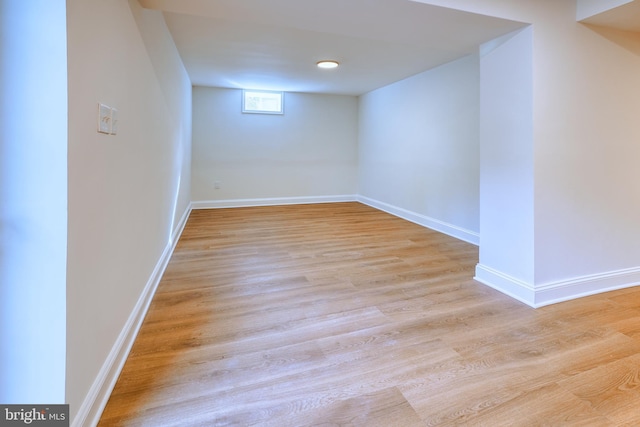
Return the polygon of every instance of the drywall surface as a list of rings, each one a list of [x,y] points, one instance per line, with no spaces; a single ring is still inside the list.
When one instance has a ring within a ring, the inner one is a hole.
[[[599,32],[581,24],[570,22],[570,16],[563,23],[539,34],[536,39],[534,121],[536,185],[535,208],[536,282],[543,283],[596,274],[607,274],[631,268],[640,269],[640,228],[637,220],[640,216],[640,168],[636,167],[640,154],[640,121],[636,120],[640,107],[640,34],[606,31]],[[572,10],[563,10],[562,14],[571,16]]]
[[[241,91],[233,89],[194,87],[193,100],[192,196],[194,201],[201,201],[346,195],[356,194],[357,154],[357,98],[350,96],[285,93],[284,115],[246,114],[241,113]]]
[[[640,154],[640,123],[636,117],[640,107],[640,37],[638,33],[616,31],[587,26],[576,22],[576,3],[572,1],[541,2],[534,0],[513,1],[497,0],[419,0],[427,3],[531,23],[533,31],[533,51],[532,55],[534,202],[534,288],[559,291],[538,304],[558,301],[570,295],[574,296],[640,283],[640,229],[637,220],[640,214],[640,169],[636,166]],[[505,246],[501,249],[506,257],[512,248]],[[486,232],[481,229],[481,242]]]
[[[69,97],[68,211],[67,358],[67,398],[73,418],[99,375],[161,256],[169,244],[176,218],[182,215],[188,207],[190,111],[190,83],[160,13],[140,10],[136,1],[69,0],[67,4]],[[96,132],[97,102],[119,109],[119,124],[116,136]]]
[[[472,55],[425,72],[361,96],[360,100],[359,145],[359,195],[476,233],[479,229],[479,64],[477,55]]]
[[[64,0],[5,0],[0,2],[0,129],[0,402],[7,404],[47,403],[60,404],[65,402],[67,195],[67,74],[66,51],[66,9]]]
[[[154,73],[164,98],[164,106],[168,111],[169,116],[164,119],[169,121],[172,134],[167,136],[170,141],[177,143],[173,151],[171,170],[181,171],[182,173],[174,175],[169,190],[170,194],[175,194],[176,198],[173,204],[174,213],[172,231],[177,224],[191,200],[190,190],[191,186],[190,178],[191,156],[192,88],[184,67],[179,57],[170,33],[160,12],[144,9],[138,4],[137,0],[128,0],[153,68]]]
[[[531,285],[534,281],[534,185],[533,142],[532,31],[530,27],[503,37],[487,46],[483,46],[480,62],[480,148],[480,228],[481,232],[479,265],[495,270]]]

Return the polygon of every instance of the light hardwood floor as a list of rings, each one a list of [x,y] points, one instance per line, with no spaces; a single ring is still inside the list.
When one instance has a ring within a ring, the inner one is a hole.
[[[476,247],[357,203],[325,204],[193,211],[163,278],[138,337],[102,417],[100,426],[396,426],[461,425],[484,426],[640,426],[640,288],[633,288],[580,299],[535,310],[472,280],[478,255]]]

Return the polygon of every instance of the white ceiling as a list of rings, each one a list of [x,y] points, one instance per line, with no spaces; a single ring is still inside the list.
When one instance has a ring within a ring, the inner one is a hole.
[[[268,89],[301,92],[359,95],[475,52],[479,44],[522,27],[522,23],[434,6],[408,0],[139,0],[143,7],[162,11],[193,85],[234,88]],[[335,59],[342,65],[336,70],[319,70],[315,64],[321,59]]]
[[[635,0],[594,15],[580,21],[580,22],[588,24],[612,28],[624,31],[640,32],[640,1]]]

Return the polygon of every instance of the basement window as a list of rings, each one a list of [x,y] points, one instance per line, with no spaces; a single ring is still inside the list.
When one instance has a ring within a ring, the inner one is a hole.
[[[243,90],[242,97],[242,112],[245,113],[270,114],[284,114],[284,93],[277,91],[247,90]]]

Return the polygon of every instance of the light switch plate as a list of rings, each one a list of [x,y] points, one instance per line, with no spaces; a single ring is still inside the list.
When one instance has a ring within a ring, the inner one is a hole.
[[[98,132],[107,134],[111,133],[111,108],[103,104],[99,103],[98,106]]]

